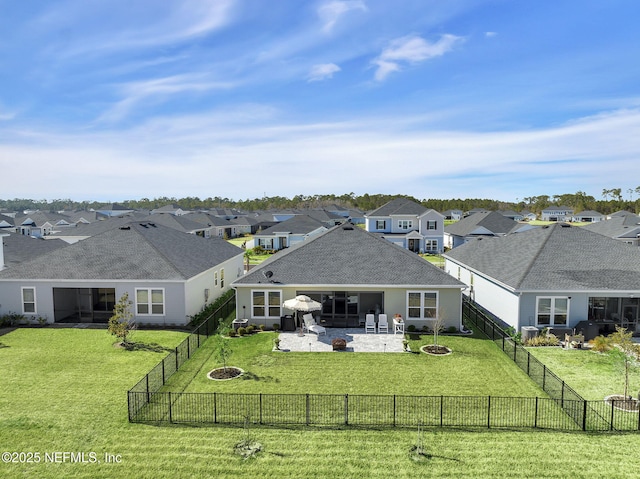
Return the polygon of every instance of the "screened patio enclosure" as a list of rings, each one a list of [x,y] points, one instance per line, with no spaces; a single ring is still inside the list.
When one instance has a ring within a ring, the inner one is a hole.
[[[600,326],[601,334],[607,334],[615,332],[615,326],[620,326],[635,334],[640,333],[640,298],[632,296],[627,297],[589,297],[589,320],[594,322]]]
[[[115,305],[115,288],[53,288],[54,314],[54,322],[75,322],[98,323],[106,323],[113,314],[113,310]]]
[[[372,313],[377,314],[384,311],[384,292],[324,291],[299,291],[297,294],[305,295],[322,304],[322,308],[319,314],[319,318],[322,325],[328,327],[358,327],[365,317],[366,313]]]

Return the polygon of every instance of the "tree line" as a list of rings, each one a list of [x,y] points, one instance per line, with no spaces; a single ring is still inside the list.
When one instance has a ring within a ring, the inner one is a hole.
[[[570,206],[576,213],[587,210],[594,210],[606,215],[621,210],[627,210],[636,213],[640,212],[640,187],[624,191],[620,188],[603,189],[602,198],[598,199],[581,191],[572,194],[544,195],[524,197],[513,202],[474,198],[460,199],[420,199],[410,196],[398,194],[369,194],[357,195],[353,192],[340,195],[331,194],[317,195],[298,195],[291,197],[276,196],[239,200],[216,196],[203,199],[196,197],[177,198],[173,197],[143,198],[136,200],[126,200],[117,203],[129,209],[150,210],[173,204],[185,210],[236,209],[243,211],[256,211],[274,209],[326,208],[335,205],[345,208],[355,208],[365,212],[373,210],[392,200],[400,197],[409,199],[437,211],[460,210],[464,212],[479,208],[490,210],[514,210],[518,212],[525,210],[538,214],[545,208],[553,206]],[[16,199],[0,199],[0,210],[13,211],[38,210],[43,211],[71,211],[99,209],[105,206],[105,202],[89,201],[74,201],[70,199],[36,200],[14,198]]]

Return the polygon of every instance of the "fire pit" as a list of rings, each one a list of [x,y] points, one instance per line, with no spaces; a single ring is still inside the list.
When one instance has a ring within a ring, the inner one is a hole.
[[[346,350],[346,346],[347,342],[346,339],[342,338],[333,338],[331,342],[333,350],[336,351],[342,351]]]

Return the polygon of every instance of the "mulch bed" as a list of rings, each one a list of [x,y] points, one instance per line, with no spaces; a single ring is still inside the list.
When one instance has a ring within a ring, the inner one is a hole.
[[[421,350],[427,354],[434,355],[447,355],[452,353],[451,349],[445,346],[440,345],[434,346],[436,345],[425,345],[420,348]]]
[[[227,367],[225,368],[218,368],[211,371],[207,375],[209,379],[216,380],[226,380],[233,379],[242,375],[244,371],[242,369],[235,367]]]
[[[629,412],[638,412],[640,409],[640,402],[636,399],[630,398],[626,398],[622,395],[610,395],[605,398],[605,403],[612,405],[617,409]]]

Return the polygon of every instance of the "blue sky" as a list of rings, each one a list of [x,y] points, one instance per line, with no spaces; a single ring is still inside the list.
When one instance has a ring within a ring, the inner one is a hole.
[[[114,201],[165,196],[226,197],[236,199],[303,194],[383,193],[412,195],[418,198],[493,198],[512,202],[530,196],[585,192],[602,199],[602,189],[640,187],[640,2],[633,0],[415,0],[211,0],[87,0],[28,1],[0,0],[0,198],[18,198]]]

